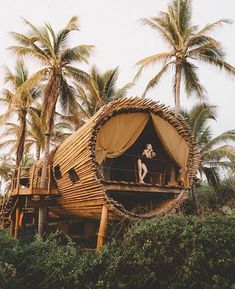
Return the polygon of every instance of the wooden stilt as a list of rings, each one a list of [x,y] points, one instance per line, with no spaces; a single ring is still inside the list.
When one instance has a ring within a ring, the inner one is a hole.
[[[46,210],[47,212],[46,207],[39,207],[38,212],[38,239],[42,240],[43,238],[44,232],[45,234],[46,224],[46,217],[47,215]]]
[[[97,242],[96,250],[98,251],[105,243],[105,236],[107,227],[108,219],[108,210],[107,206],[104,205],[102,209],[101,219],[100,224],[98,235]]]
[[[20,214],[20,208],[16,208],[16,212],[15,225],[14,239],[18,239],[19,237],[19,228]]]
[[[174,165],[172,165],[171,168],[170,183],[169,181],[168,185],[172,185],[173,186],[177,185],[176,178],[176,170]]]
[[[14,219],[12,218],[10,222],[10,228],[11,236],[14,237],[15,223]]]

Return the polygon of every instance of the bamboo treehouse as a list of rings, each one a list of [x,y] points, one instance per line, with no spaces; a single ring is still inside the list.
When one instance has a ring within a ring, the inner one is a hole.
[[[27,215],[34,215],[34,219],[38,224],[38,229],[42,234],[46,218],[53,218],[59,222],[69,223],[69,218],[78,217],[90,223],[101,220],[98,235],[98,247],[102,246],[108,220],[148,218],[175,210],[187,197],[188,191],[194,179],[200,160],[196,142],[192,136],[189,128],[184,122],[181,116],[176,117],[174,113],[162,104],[145,99],[135,98],[123,98],[112,102],[102,108],[84,125],[71,136],[64,141],[58,148],[51,152],[48,161],[47,188],[40,188],[40,183],[42,171],[42,160],[38,161],[28,173],[15,172],[12,182],[10,199],[3,204],[1,217],[5,222],[5,226],[9,226],[17,238],[19,229],[25,221],[27,224]],[[147,144],[151,144],[155,154],[148,163],[148,170],[143,183],[139,179],[138,162]]]

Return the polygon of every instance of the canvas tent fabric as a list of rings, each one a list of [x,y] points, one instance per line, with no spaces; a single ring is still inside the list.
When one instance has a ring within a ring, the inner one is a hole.
[[[122,114],[115,116],[110,120],[102,126],[98,133],[97,137],[96,146],[96,159],[100,165],[106,157],[110,158],[114,158],[119,156],[123,154],[129,147],[133,145],[143,130],[149,118],[149,115],[144,113],[130,113],[126,114]]]
[[[111,158],[115,158],[123,154],[127,149],[133,145],[143,130],[149,119],[151,117],[157,134],[170,157],[180,166],[180,174],[179,178],[187,188],[189,185],[189,180],[187,166],[189,154],[189,148],[186,142],[183,138],[171,124],[156,114],[140,113],[128,113],[126,114],[122,114],[115,116],[103,125],[99,131],[97,136],[96,147],[96,158],[98,163],[101,164],[106,157]]]
[[[185,140],[183,138],[170,123],[166,121],[162,118],[155,114],[151,113],[151,115],[154,125],[156,131],[164,147],[172,159],[174,159],[181,169],[180,170],[180,177],[179,175],[180,180],[184,183],[184,186],[188,187],[189,185],[189,179],[187,166],[188,162],[189,152],[189,147]]]

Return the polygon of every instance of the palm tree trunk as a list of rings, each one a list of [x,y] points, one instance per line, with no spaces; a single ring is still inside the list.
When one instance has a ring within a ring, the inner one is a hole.
[[[48,160],[50,149],[50,142],[53,126],[55,109],[57,101],[59,95],[60,83],[60,78],[62,77],[55,72],[54,71],[51,77],[45,90],[44,106],[43,109],[42,117],[46,119],[46,123],[45,142],[45,147],[43,161],[42,173],[41,182],[41,186],[42,188],[46,188],[47,182],[47,174]]]
[[[192,190],[191,188],[193,203],[195,208],[195,212],[197,216],[198,214],[199,216],[200,212],[197,196],[196,187],[194,183],[192,185]]]
[[[180,111],[180,87],[181,81],[182,69],[182,65],[180,60],[177,60],[176,66],[175,79],[175,89],[174,93],[175,99],[175,112],[176,116],[178,116]]]
[[[18,142],[17,146],[16,157],[16,168],[19,168],[21,160],[22,160],[24,151],[25,138],[26,126],[26,120],[27,110],[25,109],[21,109],[19,112],[20,130]]]

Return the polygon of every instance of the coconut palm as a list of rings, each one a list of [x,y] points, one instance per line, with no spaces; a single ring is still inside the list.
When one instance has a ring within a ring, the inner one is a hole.
[[[80,113],[83,114],[83,119],[87,120],[92,116],[104,105],[116,99],[126,96],[127,92],[133,85],[133,83],[128,83],[122,87],[118,89],[117,86],[118,74],[119,76],[118,67],[108,70],[102,73],[96,68],[98,67],[93,66],[90,71],[90,74],[93,82],[93,86],[94,86],[99,95],[99,99],[94,95],[93,91],[85,89],[79,84],[74,85],[80,100],[79,109]]]
[[[30,107],[28,111],[27,128],[25,132],[24,151],[25,154],[31,154],[36,150],[35,154],[36,160],[40,159],[41,152],[45,151],[44,150],[45,144],[45,133],[44,128],[45,128],[42,124],[40,105],[37,107]],[[0,135],[2,140],[0,143],[0,149],[6,148],[6,147],[10,148],[10,153],[15,151],[17,147],[17,141],[19,137],[20,131],[20,126],[13,122],[9,122],[5,124],[5,129]],[[68,123],[56,122],[54,126],[53,135],[51,142],[52,148],[57,146],[70,135],[71,135],[74,130]],[[23,166],[23,162],[21,161],[20,165]]]
[[[75,94],[71,85],[69,84],[68,79],[73,79],[89,87],[98,98],[98,96],[91,84],[89,75],[81,69],[71,66],[74,64],[83,62],[87,63],[91,52],[93,49],[93,45],[79,45],[72,48],[68,48],[67,45],[68,38],[72,31],[79,31],[78,20],[74,15],[62,30],[57,33],[55,33],[51,25],[47,24],[40,28],[36,27],[27,20],[24,21],[29,30],[28,34],[11,33],[12,36],[19,45],[10,47],[10,50],[16,54],[22,56],[29,56],[39,61],[47,72],[46,74],[47,82],[44,95],[43,106],[42,119],[45,120],[46,134],[44,157],[44,162],[42,176],[42,186],[46,185],[45,184],[50,140],[52,133],[56,106],[58,99],[63,110],[68,111],[72,111],[76,108]]]
[[[16,166],[18,168],[23,156],[25,140],[26,126],[27,113],[30,106],[34,101],[34,100],[40,96],[40,88],[36,87],[37,81],[31,77],[30,79],[26,65],[23,60],[18,60],[15,67],[15,71],[11,73],[10,69],[6,68],[5,81],[9,86],[11,88],[7,89],[7,88],[3,90],[0,100],[1,103],[7,106],[6,112],[1,116],[1,125],[4,125],[6,120],[12,117],[17,116],[19,123],[16,145],[15,147],[16,153]]]
[[[226,23],[232,22],[227,19],[221,19],[215,22],[206,25],[204,28],[200,29],[196,25],[192,25],[192,0],[172,0],[166,12],[161,12],[158,16],[142,19],[142,23],[149,26],[153,29],[157,31],[169,47],[169,51],[155,54],[141,60],[137,63],[138,69],[136,77],[137,79],[144,68],[151,66],[157,63],[162,63],[161,69],[148,83],[143,95],[145,96],[148,90],[153,88],[157,85],[164,74],[170,69],[174,70],[174,85],[173,89],[174,93],[175,111],[178,116],[180,105],[180,90],[182,79],[184,80],[184,84],[185,90],[188,96],[194,94],[201,99],[205,98],[206,92],[199,79],[197,71],[198,67],[196,62],[202,62],[214,66],[231,74],[235,75],[235,68],[225,61],[225,54],[220,42],[213,38],[209,35],[212,31]]]
[[[221,169],[230,170],[234,171],[235,167],[235,147],[230,144],[235,141],[235,130],[231,130],[224,132],[217,136],[213,137],[211,128],[209,123],[212,119],[216,120],[216,108],[213,106],[202,104],[194,106],[190,111],[182,111],[181,114],[185,117],[186,121],[190,126],[194,135],[197,140],[201,156],[201,162],[198,170],[201,176],[205,176],[210,186],[218,188],[220,181],[220,173]]]

